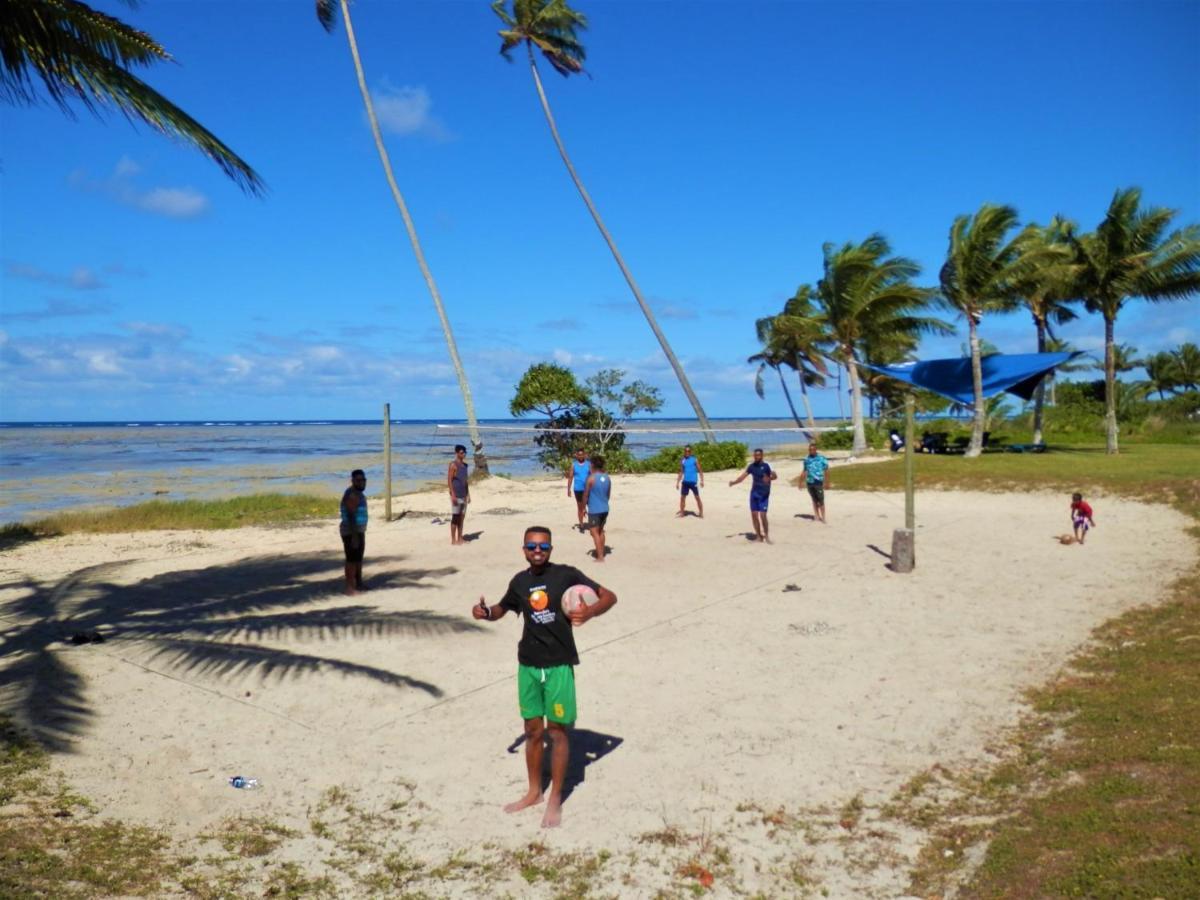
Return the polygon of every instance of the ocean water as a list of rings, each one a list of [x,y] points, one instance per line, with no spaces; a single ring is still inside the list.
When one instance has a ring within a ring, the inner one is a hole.
[[[226,421],[198,422],[135,421],[120,422],[0,423],[0,522],[17,522],[68,507],[124,505],[154,499],[210,498],[269,491],[306,492],[336,496],[347,483],[350,469],[364,468],[369,478],[368,496],[380,496],[383,486],[383,426],[381,420],[315,421]],[[391,425],[393,491],[397,494],[443,480],[455,443],[469,444],[465,423],[394,420]],[[536,461],[536,448],[528,421],[485,420],[482,434],[491,471],[519,477],[546,472]],[[718,439],[736,439],[767,449],[804,440],[790,419],[712,419]],[[638,457],[662,447],[699,440],[694,419],[644,419],[628,423],[626,445]]]

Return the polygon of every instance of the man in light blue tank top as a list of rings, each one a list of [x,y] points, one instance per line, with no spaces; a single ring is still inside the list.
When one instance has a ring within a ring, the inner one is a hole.
[[[704,475],[698,458],[693,455],[691,445],[684,447],[679,471],[677,475],[676,489],[681,491],[680,495],[679,510],[676,515],[683,518],[686,514],[685,504],[688,493],[694,493],[698,508],[698,517],[703,518],[703,505],[698,487],[703,486]]]
[[[577,527],[581,532],[585,530],[585,518],[586,506],[584,500],[584,493],[587,480],[591,473],[591,464],[586,458],[585,450],[581,448],[576,448],[574,457],[566,474],[568,496],[574,495],[577,505]]]
[[[351,474],[351,486],[345,490],[340,506],[340,522],[339,529],[345,552],[345,594],[354,595],[364,589],[362,570],[365,547],[365,534],[368,522],[368,510],[365,496],[366,478],[364,471],[356,468]]]
[[[608,518],[612,484],[605,470],[604,458],[598,455],[591,458],[591,474],[585,483],[584,498],[588,513],[588,521],[595,546],[594,554],[596,561],[601,563],[605,561],[606,547],[606,523]]]

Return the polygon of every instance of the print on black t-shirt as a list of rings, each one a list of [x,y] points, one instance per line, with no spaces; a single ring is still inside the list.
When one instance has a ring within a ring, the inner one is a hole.
[[[598,592],[600,586],[574,567],[549,563],[539,575],[528,570],[518,573],[512,580],[500,604],[501,608],[521,614],[524,619],[523,633],[518,646],[518,659],[521,664],[541,668],[562,665],[579,665],[571,623],[561,608],[562,594],[572,585],[585,585]]]

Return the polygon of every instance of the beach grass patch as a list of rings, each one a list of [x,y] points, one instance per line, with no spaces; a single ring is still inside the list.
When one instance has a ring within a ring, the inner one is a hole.
[[[118,533],[157,530],[210,530],[254,526],[280,525],[337,516],[337,499],[308,495],[271,493],[216,500],[152,501],[120,508],[59,513],[33,522],[5,526],[0,533],[0,547],[35,539],[75,533]]]

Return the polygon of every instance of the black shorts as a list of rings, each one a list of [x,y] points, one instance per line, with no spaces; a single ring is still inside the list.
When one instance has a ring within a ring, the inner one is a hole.
[[[574,497],[577,503],[582,503],[583,501],[585,491],[580,490],[573,491]]]
[[[696,482],[688,482],[686,481],[681,483],[681,496],[686,497],[690,491],[692,493],[699,499],[699,490]]]
[[[818,505],[824,505],[824,482],[808,482],[806,486],[809,494],[813,501]]]
[[[597,529],[604,530],[608,516],[608,512],[602,513],[588,513],[588,527],[591,529]]]
[[[341,535],[345,553],[346,561],[352,563],[362,563],[365,551],[365,533],[361,533],[345,534]]]

